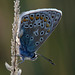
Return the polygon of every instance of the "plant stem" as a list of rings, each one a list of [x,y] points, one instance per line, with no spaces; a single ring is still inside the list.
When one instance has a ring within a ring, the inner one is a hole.
[[[12,62],[11,60],[11,65],[13,70],[11,71],[11,75],[18,75],[18,62],[17,64],[18,57],[16,56],[18,51],[16,50],[18,50],[16,42],[17,32],[19,19],[19,13],[20,11],[19,6],[19,2],[21,1],[17,0],[15,1],[14,2],[14,23],[12,25],[13,29],[12,27],[12,34],[11,45],[12,43],[11,50],[11,55],[12,57],[11,58]]]
[[[17,33],[18,27],[19,17],[20,9],[19,5],[20,1],[19,0],[15,0],[17,1],[14,1],[14,21],[12,25],[12,33],[11,46],[11,66],[7,63],[5,63],[6,68],[10,71],[11,71],[11,74],[9,75],[21,75],[21,69],[18,68],[18,61],[17,63],[18,59],[17,55],[19,51],[19,46],[17,44]]]

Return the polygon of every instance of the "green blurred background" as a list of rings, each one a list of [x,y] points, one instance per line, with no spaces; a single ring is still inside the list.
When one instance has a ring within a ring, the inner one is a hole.
[[[53,59],[56,64],[55,66],[52,65],[47,61],[40,57],[35,61],[34,62],[32,61],[26,61],[19,66],[22,70],[22,75],[75,75],[75,0],[21,0],[20,7],[21,5],[21,12],[27,11],[32,9],[43,8],[56,8],[62,10],[63,14],[62,18],[59,24],[55,30],[45,43],[44,43],[38,51],[38,53],[42,54],[47,57]],[[13,0],[0,0],[0,75],[9,75],[10,73],[5,67],[5,62],[8,62],[10,64],[11,59],[10,57],[11,53],[10,55],[11,44],[10,41],[12,36],[11,32],[13,20],[13,12],[14,14],[13,9]]]

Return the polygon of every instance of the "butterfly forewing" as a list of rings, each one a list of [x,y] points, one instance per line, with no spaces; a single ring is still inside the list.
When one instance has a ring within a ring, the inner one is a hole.
[[[20,19],[19,23],[20,21],[19,26],[19,33],[20,35],[21,31],[23,31],[22,36],[21,34],[20,38],[21,42],[20,40],[21,45],[25,46],[26,50],[30,52],[35,52],[42,44],[50,35],[57,25],[60,19],[62,14],[61,11],[60,11],[56,9],[38,9],[40,10],[35,10],[22,13],[20,17]]]

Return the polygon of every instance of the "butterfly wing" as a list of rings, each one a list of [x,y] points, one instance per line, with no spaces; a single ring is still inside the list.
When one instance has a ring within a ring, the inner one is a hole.
[[[19,25],[18,29],[19,27],[18,32],[19,30],[19,37],[21,41],[20,40],[21,44],[21,45],[26,46],[24,47],[28,49],[25,49],[29,52],[35,52],[44,42],[50,35],[56,27],[62,15],[62,12],[60,10],[54,9],[36,9],[38,10],[33,10],[25,12],[23,12],[20,16]]]

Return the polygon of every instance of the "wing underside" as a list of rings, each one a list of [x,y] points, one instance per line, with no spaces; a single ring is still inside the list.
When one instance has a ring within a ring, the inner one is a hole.
[[[35,52],[44,42],[50,35],[52,32],[56,27],[60,19],[62,14],[61,11],[54,9],[49,10],[51,9],[38,9],[40,10],[31,11],[22,13],[20,17],[20,19],[19,23],[20,21],[19,26],[19,33],[20,35],[22,29],[23,31],[23,35],[19,38],[23,40],[22,43],[24,41],[25,46],[27,46],[28,51],[33,52]]]

